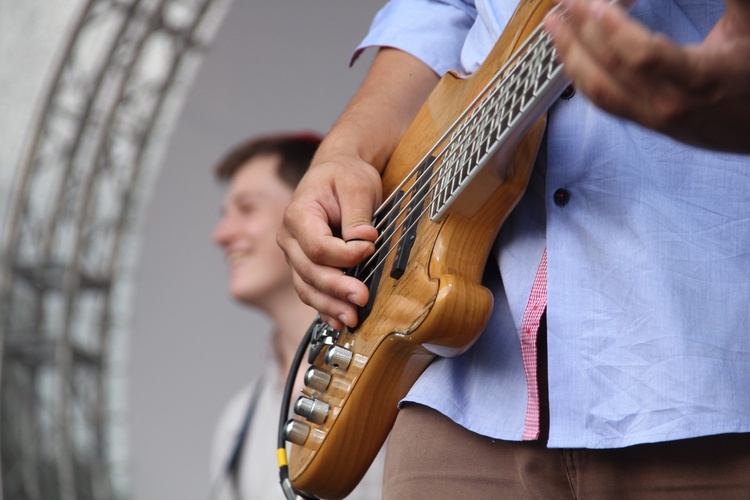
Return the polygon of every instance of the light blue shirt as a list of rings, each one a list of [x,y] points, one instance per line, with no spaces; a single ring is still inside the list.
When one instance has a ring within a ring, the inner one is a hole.
[[[750,156],[722,154],[693,148],[597,110],[579,93],[569,100],[560,100],[550,109],[547,136],[526,194],[501,231],[494,250],[501,276],[487,279],[496,299],[491,322],[476,345],[460,357],[435,361],[413,387],[406,400],[431,406],[470,430],[497,439],[521,440],[528,394],[520,351],[521,322],[542,253],[548,248],[548,349],[551,447],[609,448],[732,432],[750,432]],[[486,56],[515,8],[517,1],[395,0],[383,7],[362,46],[394,46],[420,58],[441,74],[452,68],[470,74]],[[721,1],[642,0],[631,11],[631,15],[681,44],[700,42],[724,11]],[[571,199],[562,207],[552,202],[552,195],[559,187],[568,190]]]

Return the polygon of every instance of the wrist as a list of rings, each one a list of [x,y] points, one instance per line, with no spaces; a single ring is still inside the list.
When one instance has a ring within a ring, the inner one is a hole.
[[[333,163],[341,165],[346,165],[348,169],[354,167],[375,170],[379,175],[384,167],[385,160],[381,161],[377,159],[379,155],[370,151],[366,145],[358,144],[355,140],[339,139],[334,137],[330,137],[323,141],[313,159],[311,166],[313,168],[318,165]]]

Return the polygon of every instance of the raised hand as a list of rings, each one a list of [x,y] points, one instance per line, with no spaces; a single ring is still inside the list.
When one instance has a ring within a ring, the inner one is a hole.
[[[565,15],[551,14],[544,21],[545,27],[553,36],[566,72],[578,90],[582,91],[593,103],[607,111],[663,133],[683,142],[705,148],[750,154],[750,137],[746,129],[750,120],[750,0],[727,0],[725,13],[701,44],[680,47],[661,34],[653,33],[630,17],[622,7],[603,0],[560,0],[567,10]]]

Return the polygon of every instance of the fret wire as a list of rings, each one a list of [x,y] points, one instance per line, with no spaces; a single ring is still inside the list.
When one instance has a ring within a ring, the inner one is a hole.
[[[503,104],[504,112],[500,112],[500,120],[493,120],[490,124],[490,133],[493,125],[497,125],[494,130],[498,139],[506,132],[518,117],[527,108],[533,97],[539,94],[539,89],[550,80],[546,76],[554,74],[556,63],[554,59],[554,48],[549,37],[546,32],[540,31],[540,35],[533,40],[527,52],[520,57],[518,62],[502,75],[499,82],[489,91],[488,97],[480,101],[479,107],[484,107],[488,101],[493,108],[499,104],[496,89],[501,88],[500,96],[505,98]],[[461,183],[469,176],[486,152],[474,144],[475,157],[471,155],[473,161],[467,164],[465,169],[461,169]],[[462,123],[461,130],[469,128],[473,131],[479,126],[476,113],[472,112],[466,126]],[[451,191],[440,197],[442,207],[446,204],[452,195],[460,188],[460,182],[457,187],[454,180],[451,184]],[[441,208],[432,202],[433,214]],[[507,103],[507,95],[513,92],[509,107]],[[524,92],[520,94],[518,90],[522,84],[524,88]],[[482,137],[475,133],[473,137]]]
[[[527,107],[532,97],[539,94],[539,89],[549,82],[559,66],[555,60],[556,51],[547,33],[537,28],[530,38],[530,47],[510,66],[504,71],[500,71],[488,87],[485,98],[478,101],[479,105],[475,106],[468,118],[459,123],[445,148],[438,155],[434,163],[447,152],[439,169],[434,169],[429,180],[411,197],[412,201],[422,189],[429,188],[429,192],[424,195],[425,201],[431,193],[430,201],[423,206],[420,214],[408,228],[404,229],[395,245],[391,245],[386,257],[393,251],[411,229],[429,209],[434,214],[440,210],[476,167],[489,149],[493,146],[492,135],[496,132],[495,143],[510,127],[514,121]],[[422,163],[421,161],[400,184],[399,190],[412,177]],[[476,113],[479,108],[492,110],[491,119],[485,123],[484,112]],[[460,147],[467,135],[471,136],[470,148],[468,156],[466,147]],[[476,159],[472,162],[467,162],[465,168],[456,163],[457,159],[473,159],[476,154]],[[379,207],[376,214],[393,200],[395,189],[386,202]],[[519,102],[518,89],[519,81],[525,86]],[[511,106],[507,107],[509,88],[514,90],[511,99]],[[377,265],[364,281],[371,279],[377,269]],[[456,176],[463,176],[454,190]],[[366,267],[372,264],[375,253],[367,262]],[[394,230],[402,229],[404,223],[400,223]],[[403,210],[392,223],[405,214]],[[456,144],[459,144],[460,157],[456,150]],[[446,186],[451,186],[450,195],[446,190]],[[437,200],[441,202],[441,207],[436,207]],[[487,146],[482,147],[486,136]],[[390,215],[381,220],[390,220]],[[378,265],[384,265],[385,258]],[[529,95],[529,85],[533,86]],[[437,182],[432,183],[437,174]],[[415,180],[414,185],[418,184],[420,180]],[[496,109],[502,103],[501,110]],[[381,251],[382,245],[376,252]],[[525,74],[527,78],[520,78]],[[380,234],[387,234],[387,230]],[[425,173],[420,173],[419,178]]]

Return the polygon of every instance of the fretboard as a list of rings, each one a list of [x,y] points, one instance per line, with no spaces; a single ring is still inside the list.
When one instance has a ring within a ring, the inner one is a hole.
[[[430,214],[431,220],[438,220],[447,212],[451,204],[489,160],[497,155],[508,155],[527,131],[557,98],[567,85],[561,66],[556,59],[556,50],[547,32],[538,28],[501,69],[456,126],[442,154]]]

